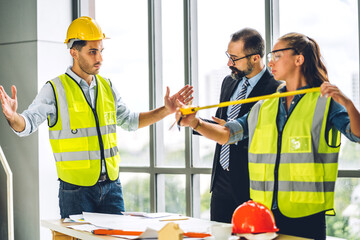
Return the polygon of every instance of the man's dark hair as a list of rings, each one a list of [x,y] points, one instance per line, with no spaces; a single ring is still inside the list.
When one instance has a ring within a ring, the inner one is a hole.
[[[70,48],[75,48],[76,50],[81,51],[82,48],[86,45],[87,41],[83,40],[77,40],[79,41],[74,41],[72,47]]]
[[[236,42],[242,40],[244,43],[244,53],[248,55],[249,54],[259,54],[262,59],[264,55],[264,49],[265,47],[264,40],[259,32],[254,29],[250,28],[245,28],[239,31],[238,31],[231,35],[231,40],[232,42]]]

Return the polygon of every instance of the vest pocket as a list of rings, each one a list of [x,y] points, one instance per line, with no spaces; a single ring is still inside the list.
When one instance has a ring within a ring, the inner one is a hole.
[[[94,119],[93,114],[90,108],[86,102],[85,103],[81,102],[75,102],[71,105],[69,105],[69,109],[70,125],[72,129],[80,128],[84,128],[88,127],[88,121],[83,120],[86,119]]]
[[[289,189],[290,193],[290,201],[294,203],[312,203],[321,204],[325,202],[324,187],[324,172],[322,164],[304,163],[299,164],[290,164],[290,176],[291,181],[288,182]]]
[[[260,125],[258,124],[255,131],[252,140],[251,138],[251,143],[249,148],[249,152],[257,154],[267,154],[265,153],[275,154],[277,149],[276,145],[276,141],[273,141],[275,135],[276,137],[277,135],[271,124],[264,124]]]
[[[250,173],[249,171],[250,176],[250,180],[253,181],[259,181],[264,182],[265,180],[266,172],[266,168],[264,163],[251,163],[250,161],[249,165]],[[264,189],[265,191],[265,188]]]
[[[295,203],[306,203],[321,204],[325,203],[325,199],[324,192],[299,192],[291,191],[290,196],[290,202]]]
[[[105,112],[104,114],[105,124],[107,125],[116,124],[116,112],[114,111],[110,111],[112,112]]]
[[[259,163],[249,163],[250,175],[250,195],[252,199],[256,201],[263,202],[265,201],[265,195],[267,190],[266,187],[265,177],[266,173],[266,169],[265,164]]]
[[[311,151],[311,137],[307,136],[297,136],[295,137],[290,137],[289,140],[289,152],[292,153],[310,153]]]
[[[87,151],[89,148],[89,146],[92,146],[90,142],[89,144],[89,139],[85,137],[77,137],[79,138],[75,138],[61,139],[57,141],[61,142],[59,145],[59,152],[71,154],[69,153],[74,152]],[[92,140],[93,139],[97,140],[97,139],[96,135],[95,137],[88,137]]]
[[[65,161],[59,162],[57,163],[61,169],[65,169],[69,170],[70,169],[86,169],[90,168],[90,160],[79,160],[77,161]]]

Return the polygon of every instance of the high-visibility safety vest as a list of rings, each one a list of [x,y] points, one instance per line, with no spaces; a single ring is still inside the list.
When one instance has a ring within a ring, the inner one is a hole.
[[[338,166],[338,156],[340,145],[340,133],[334,128],[326,132],[326,126],[330,103],[330,98],[321,98],[319,92],[305,94],[297,104],[287,121],[282,132],[278,131],[276,120],[278,114],[279,98],[268,99],[258,102],[251,111],[248,118],[249,134],[249,164],[250,186],[250,197],[255,201],[262,203],[271,209],[275,197],[279,209],[283,215],[292,218],[297,218],[307,216],[324,211],[328,214],[334,214],[334,190]]]
[[[97,183],[101,170],[101,159],[105,159],[107,173],[110,180],[115,180],[118,178],[120,157],[118,151],[116,133],[116,100],[109,81],[96,74],[97,87],[95,105],[94,109],[87,100],[79,84],[67,74],[64,74],[50,81],[56,97],[57,109],[57,119],[56,123],[49,127],[49,136],[56,163],[58,177],[62,180],[69,183],[81,186],[91,186]]]

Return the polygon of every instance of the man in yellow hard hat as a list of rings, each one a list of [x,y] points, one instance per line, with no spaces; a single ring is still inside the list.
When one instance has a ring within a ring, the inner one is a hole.
[[[162,119],[176,110],[176,99],[186,104],[192,100],[192,87],[186,86],[171,97],[169,87],[164,98],[165,105],[152,111],[139,113],[131,112],[123,102],[117,90],[108,79],[98,75],[102,62],[103,40],[105,36],[97,22],[89,17],[80,17],[72,22],[68,29],[66,43],[73,58],[73,65],[68,68],[65,73],[47,82],[43,87],[31,105],[21,114],[17,114],[17,104],[16,87],[12,85],[12,97],[8,96],[1,85],[0,88],[0,97],[4,114],[15,133],[21,136],[27,136],[36,131],[39,125],[47,119],[49,127],[49,137],[56,163],[57,171],[60,183],[59,194],[60,213],[62,218],[85,211],[90,212],[110,213],[119,214],[125,212],[121,184],[119,178],[119,166],[120,158],[117,146],[116,131],[116,126],[120,126],[126,130],[131,131],[148,126]]]

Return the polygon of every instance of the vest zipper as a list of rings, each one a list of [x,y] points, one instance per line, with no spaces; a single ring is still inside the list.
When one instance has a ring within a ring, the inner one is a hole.
[[[277,147],[277,154],[275,163],[274,174],[274,186],[272,203],[271,207],[272,211],[274,209],[278,209],[278,185],[279,185],[278,181],[279,169],[281,153],[281,149],[282,137],[283,131],[288,120],[290,116],[289,115],[285,121],[282,131],[279,131],[279,129],[276,121],[277,130],[278,134]],[[278,118],[279,114],[279,110],[281,102],[281,99],[279,99],[279,102],[277,114],[276,118]]]
[[[98,91],[99,87],[98,86],[98,82],[96,77],[95,75],[96,87],[96,94],[94,104],[94,109],[90,106],[94,115],[95,121],[96,123],[96,127],[98,135],[99,142],[100,148],[101,157],[100,166],[100,174],[101,176],[102,167],[102,163],[104,160],[104,165],[106,172],[107,177],[109,178],[106,164],[104,150],[104,145],[102,139],[102,138],[99,121],[98,116],[96,110],[98,95]]]
[[[91,104],[86,97],[85,93],[84,92],[79,83],[68,74],[66,72],[66,75],[72,79],[79,87],[82,92],[85,99],[92,111],[93,112],[96,124],[97,133],[99,142],[101,158],[100,165],[100,170],[99,177],[101,174],[102,166],[102,162],[104,159],[104,164],[107,176],[109,178],[106,164],[104,154],[104,147],[102,139],[101,131],[100,129],[98,116],[96,111],[98,92],[98,87],[96,87],[96,92],[94,104],[95,103],[94,109]],[[95,76],[96,86],[98,86],[98,82],[96,76]]]
[[[271,210],[279,208],[278,207],[278,180],[279,170],[281,151],[282,133],[283,133],[282,131],[280,132],[278,131],[277,152],[276,161],[276,163],[275,161],[274,176],[274,183],[273,198],[271,207],[273,209]]]

